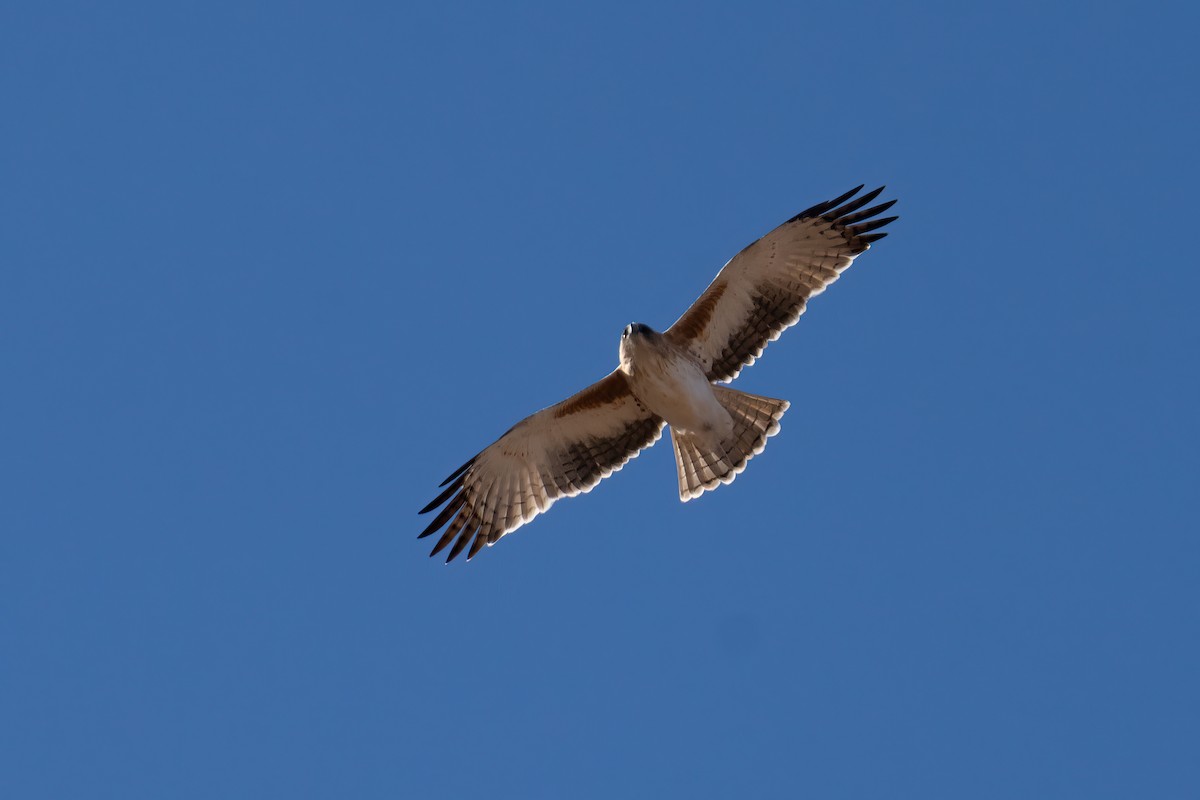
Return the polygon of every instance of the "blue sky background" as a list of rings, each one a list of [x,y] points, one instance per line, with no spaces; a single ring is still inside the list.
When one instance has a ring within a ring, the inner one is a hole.
[[[1196,13],[1185,3],[521,5],[205,3],[7,4],[0,13],[0,494],[0,796],[16,798],[409,797],[1196,797],[1200,792],[1200,457],[1196,243]],[[665,439],[587,497],[570,500],[466,565],[429,559],[416,514],[446,474],[517,420],[606,374],[627,321],[669,325],[736,250],[800,209],[861,183],[887,183],[902,219],[736,386],[793,401],[781,433],[735,484],[682,507]]]

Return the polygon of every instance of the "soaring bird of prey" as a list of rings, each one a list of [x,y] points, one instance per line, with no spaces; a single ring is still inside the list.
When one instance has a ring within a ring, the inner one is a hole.
[[[468,547],[467,560],[551,507],[557,499],[585,493],[659,439],[664,426],[670,425],[681,502],[732,481],[775,433],[789,402],[739,391],[725,386],[762,354],[764,347],[801,318],[809,299],[825,290],[859,255],[888,234],[876,231],[898,217],[879,217],[895,200],[868,207],[884,187],[856,197],[861,187],[799,213],[736,254],[686,312],[661,334],[641,322],[627,325],[620,338],[618,367],[599,381],[563,401],[527,417],[454,472],[441,485],[445,490],[419,513],[426,514],[445,504],[419,537],[423,538],[445,528],[430,556],[452,543],[447,563]]]

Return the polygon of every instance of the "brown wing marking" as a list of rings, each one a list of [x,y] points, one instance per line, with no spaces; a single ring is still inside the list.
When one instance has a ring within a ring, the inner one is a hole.
[[[670,336],[675,341],[690,341],[702,338],[721,298],[725,293],[727,286],[726,282],[719,280],[711,284],[702,295],[675,324],[671,325]]]
[[[623,374],[619,372],[613,372],[601,380],[554,407],[554,417],[560,418],[609,405],[630,394],[628,383]]]

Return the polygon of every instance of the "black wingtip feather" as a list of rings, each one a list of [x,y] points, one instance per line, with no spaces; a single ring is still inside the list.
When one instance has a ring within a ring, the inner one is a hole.
[[[443,487],[453,481],[467,471],[467,470],[474,465],[476,458],[472,458],[456,470],[441,483],[438,488]]]
[[[451,526],[439,539],[429,554],[431,558],[436,555],[448,545],[455,537],[459,532]]]
[[[893,216],[873,220],[849,227],[848,230],[853,234],[857,236],[882,227],[898,219],[898,216]]]
[[[872,201],[885,189],[884,185],[880,187],[822,215],[822,218],[830,222],[839,221],[846,216],[861,208]]]
[[[476,535],[467,554],[466,560],[469,562],[487,543],[488,537],[481,532],[476,534]]]
[[[449,563],[457,557],[467,545],[470,541],[471,535],[471,531],[463,531],[455,542],[446,559],[446,563]]]
[[[821,216],[828,212],[829,210],[838,206],[855,195],[866,185],[861,183],[860,185],[838,197],[834,199],[817,204],[801,212],[791,219],[796,220]]]
[[[460,475],[456,481],[442,492],[432,501],[419,511],[418,514],[426,514],[439,506],[448,499],[463,486],[463,480]]]
[[[852,189],[835,199],[826,202],[827,207],[835,207],[839,205],[855,195],[865,187],[865,184],[859,184],[858,186]]]
[[[894,199],[850,215],[841,217],[838,222],[843,225],[848,226],[870,218],[891,208],[898,201]]]
[[[465,494],[460,494],[451,501],[432,521],[423,532],[419,534],[417,538],[424,538],[430,535],[448,522],[462,507],[465,503],[466,498]]]

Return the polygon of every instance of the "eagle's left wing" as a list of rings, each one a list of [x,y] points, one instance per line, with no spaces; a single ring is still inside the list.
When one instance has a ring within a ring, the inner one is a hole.
[[[752,364],[767,344],[800,319],[808,300],[829,286],[871,243],[888,235],[874,232],[898,217],[874,218],[894,205],[894,200],[859,211],[878,196],[883,187],[851,200],[862,185],[842,196],[805,210],[742,250],[727,263],[697,301],[664,333],[670,340],[685,347],[702,362],[711,381],[726,381],[734,379],[743,367]]]
[[[419,513],[425,514],[447,503],[419,537],[426,537],[449,524],[430,554],[435,555],[454,539],[447,561],[453,560],[470,542],[468,561],[485,545],[490,545],[548,509],[557,499],[585,493],[659,438],[665,421],[648,411],[633,395],[625,375],[617,369],[603,379],[566,400],[527,417],[447,478],[441,485],[447,489]]]

